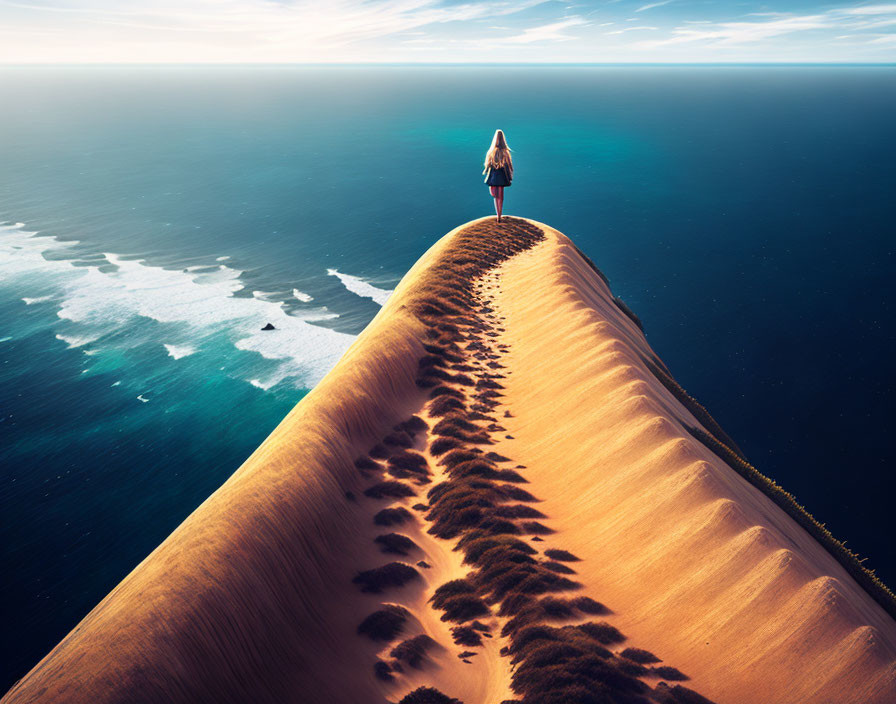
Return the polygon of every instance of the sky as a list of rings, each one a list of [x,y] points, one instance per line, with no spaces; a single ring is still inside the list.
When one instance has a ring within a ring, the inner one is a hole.
[[[819,2],[812,0],[753,2],[734,0],[584,0],[576,3],[547,0],[232,0],[0,0],[0,63],[188,63],[547,62],[896,62],[896,4],[873,2]]]

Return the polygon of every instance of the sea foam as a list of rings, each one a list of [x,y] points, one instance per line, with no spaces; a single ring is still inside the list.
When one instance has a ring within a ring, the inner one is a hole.
[[[106,335],[131,348],[142,341],[133,339],[123,342],[119,338],[139,335],[139,326],[133,325],[142,318],[175,327],[172,336],[193,341],[165,347],[174,359],[184,356],[187,348],[195,350],[203,338],[224,333],[237,350],[259,354],[257,364],[248,359],[239,365],[245,380],[258,379],[268,388],[289,378],[297,388],[311,388],[329,371],[353,340],[355,336],[314,325],[311,321],[334,317],[319,310],[293,316],[285,311],[282,302],[233,295],[244,288],[241,271],[218,263],[196,270],[168,269],[108,252],[95,260],[76,268],[63,252],[77,244],[7,226],[0,226],[0,280],[27,295],[30,286],[42,293],[55,287],[52,297],[57,301],[57,316],[66,323],[58,338],[75,347]],[[52,250],[55,254],[50,260],[43,255]],[[276,330],[262,330],[269,322]]]
[[[163,344],[170,357],[176,360],[193,354],[197,351],[195,347],[188,345],[183,345]]]
[[[387,290],[375,287],[362,278],[342,273],[335,269],[327,269],[328,275],[337,277],[346,289],[360,297],[369,298],[381,306],[385,305],[393,290]]]

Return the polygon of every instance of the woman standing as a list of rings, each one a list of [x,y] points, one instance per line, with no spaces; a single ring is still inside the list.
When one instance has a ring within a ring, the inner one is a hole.
[[[511,154],[502,130],[498,129],[495,133],[491,146],[486,155],[484,166],[485,182],[490,187],[490,192],[494,199],[497,222],[501,221],[504,193],[504,188],[511,185],[513,174],[513,168]]]

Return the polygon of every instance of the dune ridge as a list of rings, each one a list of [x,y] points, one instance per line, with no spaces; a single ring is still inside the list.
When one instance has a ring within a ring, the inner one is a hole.
[[[441,239],[407,274],[376,318],[315,390],[303,399],[241,468],[145,560],[3,699],[7,701],[235,701],[568,702],[889,702],[896,699],[896,624],[818,542],[693,432],[705,433],[742,461],[741,453],[714,421],[675,389],[671,376],[647,344],[636,316],[612,294],[604,276],[568,239],[546,225],[519,218],[467,222]]]

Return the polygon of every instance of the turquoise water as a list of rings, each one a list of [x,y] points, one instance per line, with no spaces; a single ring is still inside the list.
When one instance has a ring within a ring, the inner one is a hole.
[[[572,236],[611,278],[615,289],[643,319],[649,340],[682,384],[707,406],[757,466],[785,486],[892,584],[896,577],[888,504],[896,486],[892,474],[893,315],[896,69],[884,67],[545,68],[6,68],[0,78],[0,379],[2,566],[5,596],[4,685],[19,677],[240,464],[294,404],[324,375],[378,309],[407,268],[441,233],[491,210],[479,165],[494,128],[503,127],[515,152],[515,183],[506,196],[505,211],[545,221]]]

